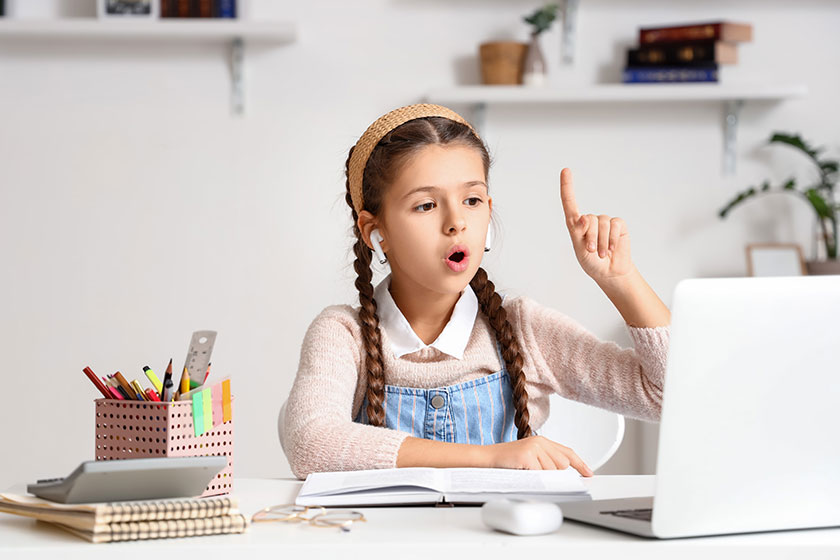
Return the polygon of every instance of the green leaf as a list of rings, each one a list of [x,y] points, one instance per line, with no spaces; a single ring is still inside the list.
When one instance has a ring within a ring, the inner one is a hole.
[[[811,203],[819,216],[825,219],[831,219],[833,216],[833,212],[831,207],[816,189],[812,188],[805,191],[805,195]]]
[[[537,10],[529,16],[523,17],[524,21],[534,27],[533,34],[539,34],[547,30],[555,20],[558,7],[558,4],[548,4]]]

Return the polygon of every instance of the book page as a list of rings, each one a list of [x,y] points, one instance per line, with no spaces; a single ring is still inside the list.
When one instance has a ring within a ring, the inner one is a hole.
[[[300,496],[308,496],[349,493],[373,489],[392,488],[398,488],[402,491],[406,491],[408,487],[439,492],[442,488],[442,482],[437,471],[442,469],[416,467],[393,469],[378,469],[357,471],[313,473],[309,475],[300,491]]]
[[[549,493],[582,492],[587,491],[578,472],[570,468],[563,470],[528,470],[477,468],[451,468],[441,470],[444,475],[445,492],[470,493],[504,493],[508,492],[529,493]]]

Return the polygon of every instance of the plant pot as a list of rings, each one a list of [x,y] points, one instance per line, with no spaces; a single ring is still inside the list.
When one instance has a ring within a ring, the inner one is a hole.
[[[546,83],[546,65],[539,40],[539,35],[532,34],[524,64],[523,75],[523,83],[527,86],[544,86]]]
[[[809,275],[840,275],[840,260],[824,260],[822,261],[807,261],[806,264],[807,270]]]
[[[524,63],[528,48],[528,44],[519,42],[487,42],[480,45],[479,49],[482,83],[488,85],[517,85],[522,83]]]

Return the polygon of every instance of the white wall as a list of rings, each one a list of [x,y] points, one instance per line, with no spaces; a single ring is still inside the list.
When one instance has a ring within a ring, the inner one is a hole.
[[[538,2],[382,0],[291,3],[253,0],[251,18],[294,20],[301,34],[296,44],[272,49],[247,49],[247,116],[238,119],[229,113],[229,74],[223,46],[0,41],[0,257],[2,261],[0,332],[3,460],[0,486],[64,473],[93,454],[93,388],[80,371],[87,364],[101,375],[117,370],[139,379],[146,363],[161,373],[170,356],[180,365],[193,329],[219,330],[212,375],[234,378],[237,475],[286,476],[290,473],[275,434],[276,410],[292,384],[304,329],[323,306],[355,300],[349,256],[349,212],[343,200],[345,154],[369,123],[387,110],[419,100],[430,88],[477,81],[476,45],[487,39],[526,36],[519,18]],[[840,141],[835,107],[840,89],[840,5],[819,0],[680,3],[652,0],[584,0],[580,5],[576,64],[560,70],[556,29],[545,40],[555,86],[617,81],[623,49],[634,43],[638,26],[723,18],[754,23],[755,41],[740,48],[741,63],[724,74],[725,82],[802,82],[811,89],[808,98],[780,103],[747,103],[740,118],[737,176],[722,177],[722,111],[719,103],[490,107],[486,137],[495,160],[490,182],[504,234],[487,262],[498,285],[564,311],[601,336],[628,344],[619,315],[574,261],[557,196],[557,170],[572,167],[582,211],[622,216],[629,223],[636,265],[668,304],[676,281],[689,276],[744,275],[744,244],[753,241],[798,241],[812,252],[811,212],[801,202],[780,196],[755,201],[722,223],[715,213],[733,193],[768,176],[781,181],[791,172],[810,178],[807,162],[792,150],[763,144],[773,130],[798,131],[836,155]],[[631,423],[624,446],[603,472],[651,472],[656,426]],[[93,14],[92,2],[27,1],[27,16]]]

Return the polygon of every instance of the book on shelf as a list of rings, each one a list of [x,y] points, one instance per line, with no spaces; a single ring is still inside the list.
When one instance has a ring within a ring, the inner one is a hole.
[[[708,40],[713,40],[731,42],[748,42],[752,40],[752,24],[719,21],[714,22],[655,27],[641,28],[639,32],[639,42],[643,45],[648,44],[687,41]]]
[[[0,512],[24,516],[48,522],[94,543],[220,534],[245,532],[248,524],[247,519],[239,512],[237,499],[229,496],[225,497],[154,500],[145,500],[126,502],[75,504],[62,504],[27,495],[3,493],[0,497]]]
[[[236,17],[236,0],[160,0],[160,14],[162,18],[206,18],[227,19]]]
[[[626,66],[630,67],[651,66],[702,66],[710,63],[725,64],[737,64],[737,44],[720,41],[710,40],[705,41],[653,44],[628,49]]]
[[[524,499],[560,502],[587,500],[591,497],[578,472],[570,468],[563,470],[529,470],[474,468],[438,468],[410,467],[405,468],[313,473],[308,475],[296,499],[296,505],[336,506],[345,507],[380,505],[437,504],[481,504],[496,498]]]
[[[682,66],[672,67],[625,67],[622,74],[622,83],[668,83],[713,82],[719,82],[719,68],[717,64],[708,64],[703,66],[689,67]]]

